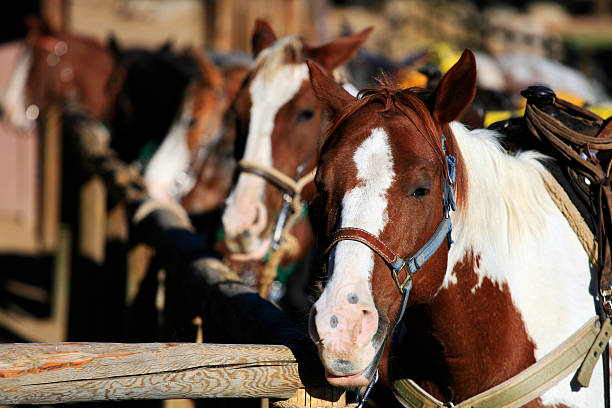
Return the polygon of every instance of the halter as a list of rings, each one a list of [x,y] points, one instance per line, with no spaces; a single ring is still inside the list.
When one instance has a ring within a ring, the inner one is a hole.
[[[364,244],[383,259],[391,269],[391,275],[402,297],[401,305],[391,333],[395,331],[404,314],[410,292],[413,286],[413,281],[412,277],[422,266],[439,248],[446,238],[449,250],[453,241],[451,237],[452,225],[450,218],[450,211],[456,211],[456,206],[453,191],[456,179],[456,157],[447,154],[445,143],[446,137],[442,135],[442,147],[445,154],[446,170],[443,182],[443,201],[444,215],[436,230],[426,243],[411,257],[407,259],[398,255],[376,236],[363,229],[352,227],[339,228],[330,236],[330,243],[323,254],[329,253],[338,242],[345,240],[355,241]],[[382,347],[375,357],[375,362],[371,365],[374,369],[373,377],[363,393],[358,397],[357,408],[363,408],[368,395],[379,377],[376,367],[382,355]],[[402,281],[400,276],[405,269],[405,277]]]
[[[293,226],[306,212],[306,206],[301,197],[303,188],[314,180],[316,168],[306,174],[302,175],[310,159],[297,168],[296,180],[291,178],[278,170],[255,162],[243,159],[238,164],[237,169],[238,173],[243,172],[249,173],[259,176],[283,192],[283,203],[273,231],[272,240],[260,281],[259,293],[263,297],[267,297],[268,289],[276,277],[278,267],[286,254],[296,253],[299,248],[296,238],[290,234],[290,230]]]
[[[438,249],[446,238],[450,247],[452,243],[451,235],[452,225],[450,218],[450,210],[455,211],[456,207],[453,192],[456,176],[456,159],[452,155],[445,155],[447,170],[444,179],[443,203],[444,215],[436,230],[427,242],[411,257],[407,259],[399,256],[377,237],[365,230],[359,228],[347,227],[337,229],[330,237],[330,243],[324,253],[328,254],[338,242],[345,240],[357,241],[365,245],[381,257],[391,269],[391,275],[401,295],[407,298],[412,288],[412,277],[422,266]],[[445,137],[442,135],[442,146],[445,153],[446,149],[444,145]],[[405,269],[405,276],[403,280],[399,277]],[[403,309],[399,312],[403,315]]]
[[[300,175],[307,164],[298,165],[297,175],[298,179],[293,179],[275,168],[266,166],[253,161],[243,159],[238,164],[238,172],[244,172],[256,175],[270,183],[283,192],[283,205],[274,229],[271,247],[273,251],[277,250],[283,237],[283,231],[287,225],[290,217],[289,211],[293,209],[293,214],[298,215],[302,213],[303,205],[301,198],[301,194],[304,187],[313,181],[316,172],[316,168],[304,175]]]

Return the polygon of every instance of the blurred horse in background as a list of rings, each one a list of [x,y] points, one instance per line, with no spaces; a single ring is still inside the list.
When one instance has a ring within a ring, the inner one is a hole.
[[[113,96],[107,92],[106,86],[112,74],[114,65],[112,55],[106,47],[90,38],[64,32],[53,32],[43,20],[32,16],[27,21],[29,32],[23,43],[20,57],[9,84],[2,98],[2,115],[14,128],[25,129],[34,125],[40,114],[48,109],[53,103],[78,103],[93,117],[99,120],[106,120],[114,103]]]
[[[174,120],[178,113],[188,86],[198,75],[198,61],[188,52],[178,53],[173,50],[171,44],[167,43],[154,50],[139,48],[122,49],[112,36],[108,43],[115,61],[115,68],[107,87],[109,94],[114,95],[116,102],[110,119],[112,131],[111,147],[116,151],[119,157],[127,163],[140,162],[143,168],[165,138]]]

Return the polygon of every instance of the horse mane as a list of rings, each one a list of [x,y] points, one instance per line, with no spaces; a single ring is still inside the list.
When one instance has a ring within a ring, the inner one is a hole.
[[[266,78],[273,78],[284,65],[302,63],[305,59],[303,52],[304,44],[300,36],[293,35],[289,35],[278,40],[269,47],[261,51],[255,61],[255,69]]]
[[[449,124],[437,125],[430,112],[428,101],[431,91],[418,87],[412,87],[404,89],[399,88],[388,78],[384,76],[377,79],[380,87],[364,89],[360,91],[357,99],[334,117],[330,121],[322,139],[323,141],[319,151],[323,150],[332,138],[335,131],[350,117],[363,108],[372,104],[379,104],[383,107],[378,111],[383,114],[401,114],[411,121],[415,127],[435,152],[443,165],[446,169],[446,154],[455,156],[457,160],[457,180],[455,192],[457,205],[461,204],[467,196],[467,178],[464,174],[464,166],[460,151]],[[445,136],[445,144],[446,152],[443,150],[441,134]]]

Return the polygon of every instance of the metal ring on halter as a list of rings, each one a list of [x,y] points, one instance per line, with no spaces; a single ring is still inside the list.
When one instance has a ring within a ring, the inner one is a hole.
[[[358,402],[358,404],[356,408],[363,408],[369,394],[379,378],[379,371],[380,370],[376,369],[374,376],[370,382],[367,386],[362,396],[358,398],[357,404]]]

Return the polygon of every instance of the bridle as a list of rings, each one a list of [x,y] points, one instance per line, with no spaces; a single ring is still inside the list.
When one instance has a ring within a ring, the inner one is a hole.
[[[271,249],[274,251],[278,250],[284,234],[284,230],[287,229],[291,215],[300,215],[304,210],[305,204],[302,199],[302,191],[304,187],[313,181],[316,172],[316,168],[311,171],[304,174],[307,164],[307,162],[297,167],[296,177],[292,178],[275,168],[263,165],[253,161],[243,159],[239,161],[237,168],[238,173],[244,172],[256,175],[273,185],[283,193],[283,204],[275,225],[272,238]]]
[[[337,229],[330,235],[328,248],[324,251],[324,255],[329,253],[338,242],[345,240],[356,241],[365,245],[382,258],[390,268],[392,277],[402,297],[401,305],[392,330],[388,334],[393,333],[402,319],[406,308],[409,295],[413,286],[413,276],[432,255],[439,249],[443,242],[447,239],[449,251],[453,241],[451,237],[452,225],[450,218],[450,212],[456,210],[456,206],[453,191],[456,179],[456,157],[447,154],[445,143],[446,138],[442,134],[442,148],[445,154],[446,169],[443,181],[443,204],[444,214],[442,219],[435,231],[428,241],[409,258],[399,256],[381,240],[373,234],[363,229],[352,227],[345,227]],[[382,346],[371,365],[374,369],[372,380],[358,399],[357,408],[362,408],[370,391],[378,379],[378,370],[375,369],[382,354]],[[405,273],[405,278],[401,278],[402,273]]]
[[[338,242],[345,240],[357,241],[367,246],[384,260],[390,268],[392,277],[401,295],[407,298],[413,286],[412,277],[422,266],[438,249],[447,238],[449,249],[452,242],[451,236],[452,226],[450,218],[450,211],[455,211],[456,207],[453,192],[456,177],[455,173],[456,161],[454,156],[446,154],[446,149],[444,145],[445,137],[442,135],[442,146],[445,153],[446,169],[443,185],[443,201],[444,215],[436,230],[427,242],[409,258],[400,257],[376,236],[363,229],[351,227],[339,228],[332,233],[329,239],[329,244],[324,254],[329,253]],[[400,276],[405,270],[405,277],[402,281]]]
[[[290,233],[291,229],[307,211],[307,206],[302,197],[302,192],[305,186],[313,182],[317,168],[305,173],[312,156],[312,152],[305,162],[297,167],[295,178],[292,178],[275,168],[263,165],[253,161],[243,159],[238,162],[237,173],[249,173],[260,177],[271,184],[283,193],[281,210],[275,224],[269,251],[266,256],[265,265],[259,281],[259,292],[261,296],[267,297],[269,287],[276,277],[278,268],[285,255],[296,255],[299,250],[299,244],[294,236]]]

